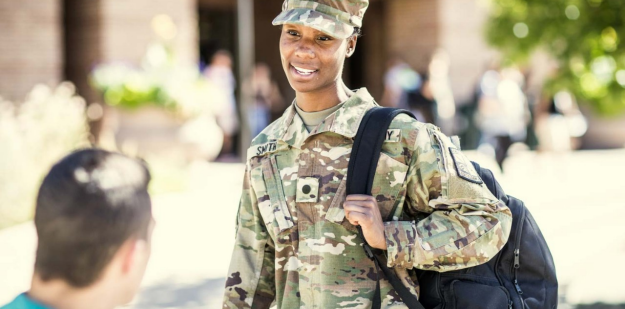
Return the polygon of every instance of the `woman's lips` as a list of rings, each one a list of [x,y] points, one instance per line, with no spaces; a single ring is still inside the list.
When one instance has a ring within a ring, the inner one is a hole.
[[[293,76],[298,78],[299,79],[306,80],[310,79],[315,75],[317,74],[318,70],[314,70],[303,68],[298,66],[290,65],[290,69]]]

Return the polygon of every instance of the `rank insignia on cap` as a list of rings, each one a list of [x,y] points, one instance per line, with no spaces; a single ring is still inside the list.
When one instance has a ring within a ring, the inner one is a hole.
[[[296,202],[311,202],[313,203],[318,201],[319,179],[314,177],[303,177],[298,179],[297,184]]]
[[[449,149],[451,154],[452,160],[453,158],[455,168],[459,177],[473,183],[482,184],[483,182],[479,175],[477,173],[472,165],[463,154],[462,154],[460,150],[450,147]]]

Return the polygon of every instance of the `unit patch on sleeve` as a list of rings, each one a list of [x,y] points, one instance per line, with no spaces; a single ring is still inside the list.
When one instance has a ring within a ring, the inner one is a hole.
[[[482,184],[483,182],[479,175],[477,173],[472,165],[466,157],[462,154],[460,150],[450,147],[449,150],[451,154],[452,160],[453,158],[455,168],[459,177],[473,183]]]
[[[385,138],[385,142],[399,142],[400,140],[401,129],[388,129]]]

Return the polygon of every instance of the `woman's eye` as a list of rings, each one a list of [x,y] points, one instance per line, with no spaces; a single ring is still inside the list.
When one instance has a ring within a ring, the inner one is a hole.
[[[322,36],[318,38],[320,41],[328,41],[332,40],[332,38],[327,36]]]
[[[288,34],[293,36],[297,36],[299,34],[295,31],[291,30],[287,30],[287,32]]]

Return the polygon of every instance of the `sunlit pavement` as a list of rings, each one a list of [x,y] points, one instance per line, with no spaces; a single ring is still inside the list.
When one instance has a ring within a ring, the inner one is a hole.
[[[505,163],[505,175],[497,175],[507,193],[524,200],[545,235],[555,259],[563,298],[568,303],[625,303],[625,295],[622,280],[625,276],[625,221],[625,150],[587,151],[566,154],[539,154],[532,152],[517,153]],[[154,211],[157,222],[153,238],[153,254],[140,294],[128,308],[220,308],[221,296],[234,238],[234,225],[244,168],[242,164],[198,163],[191,168],[191,188],[183,193],[154,196]],[[32,223],[27,223],[0,232],[0,303],[4,303],[28,288],[36,242]],[[469,156],[484,166],[493,167],[492,162],[476,153],[468,152]]]

